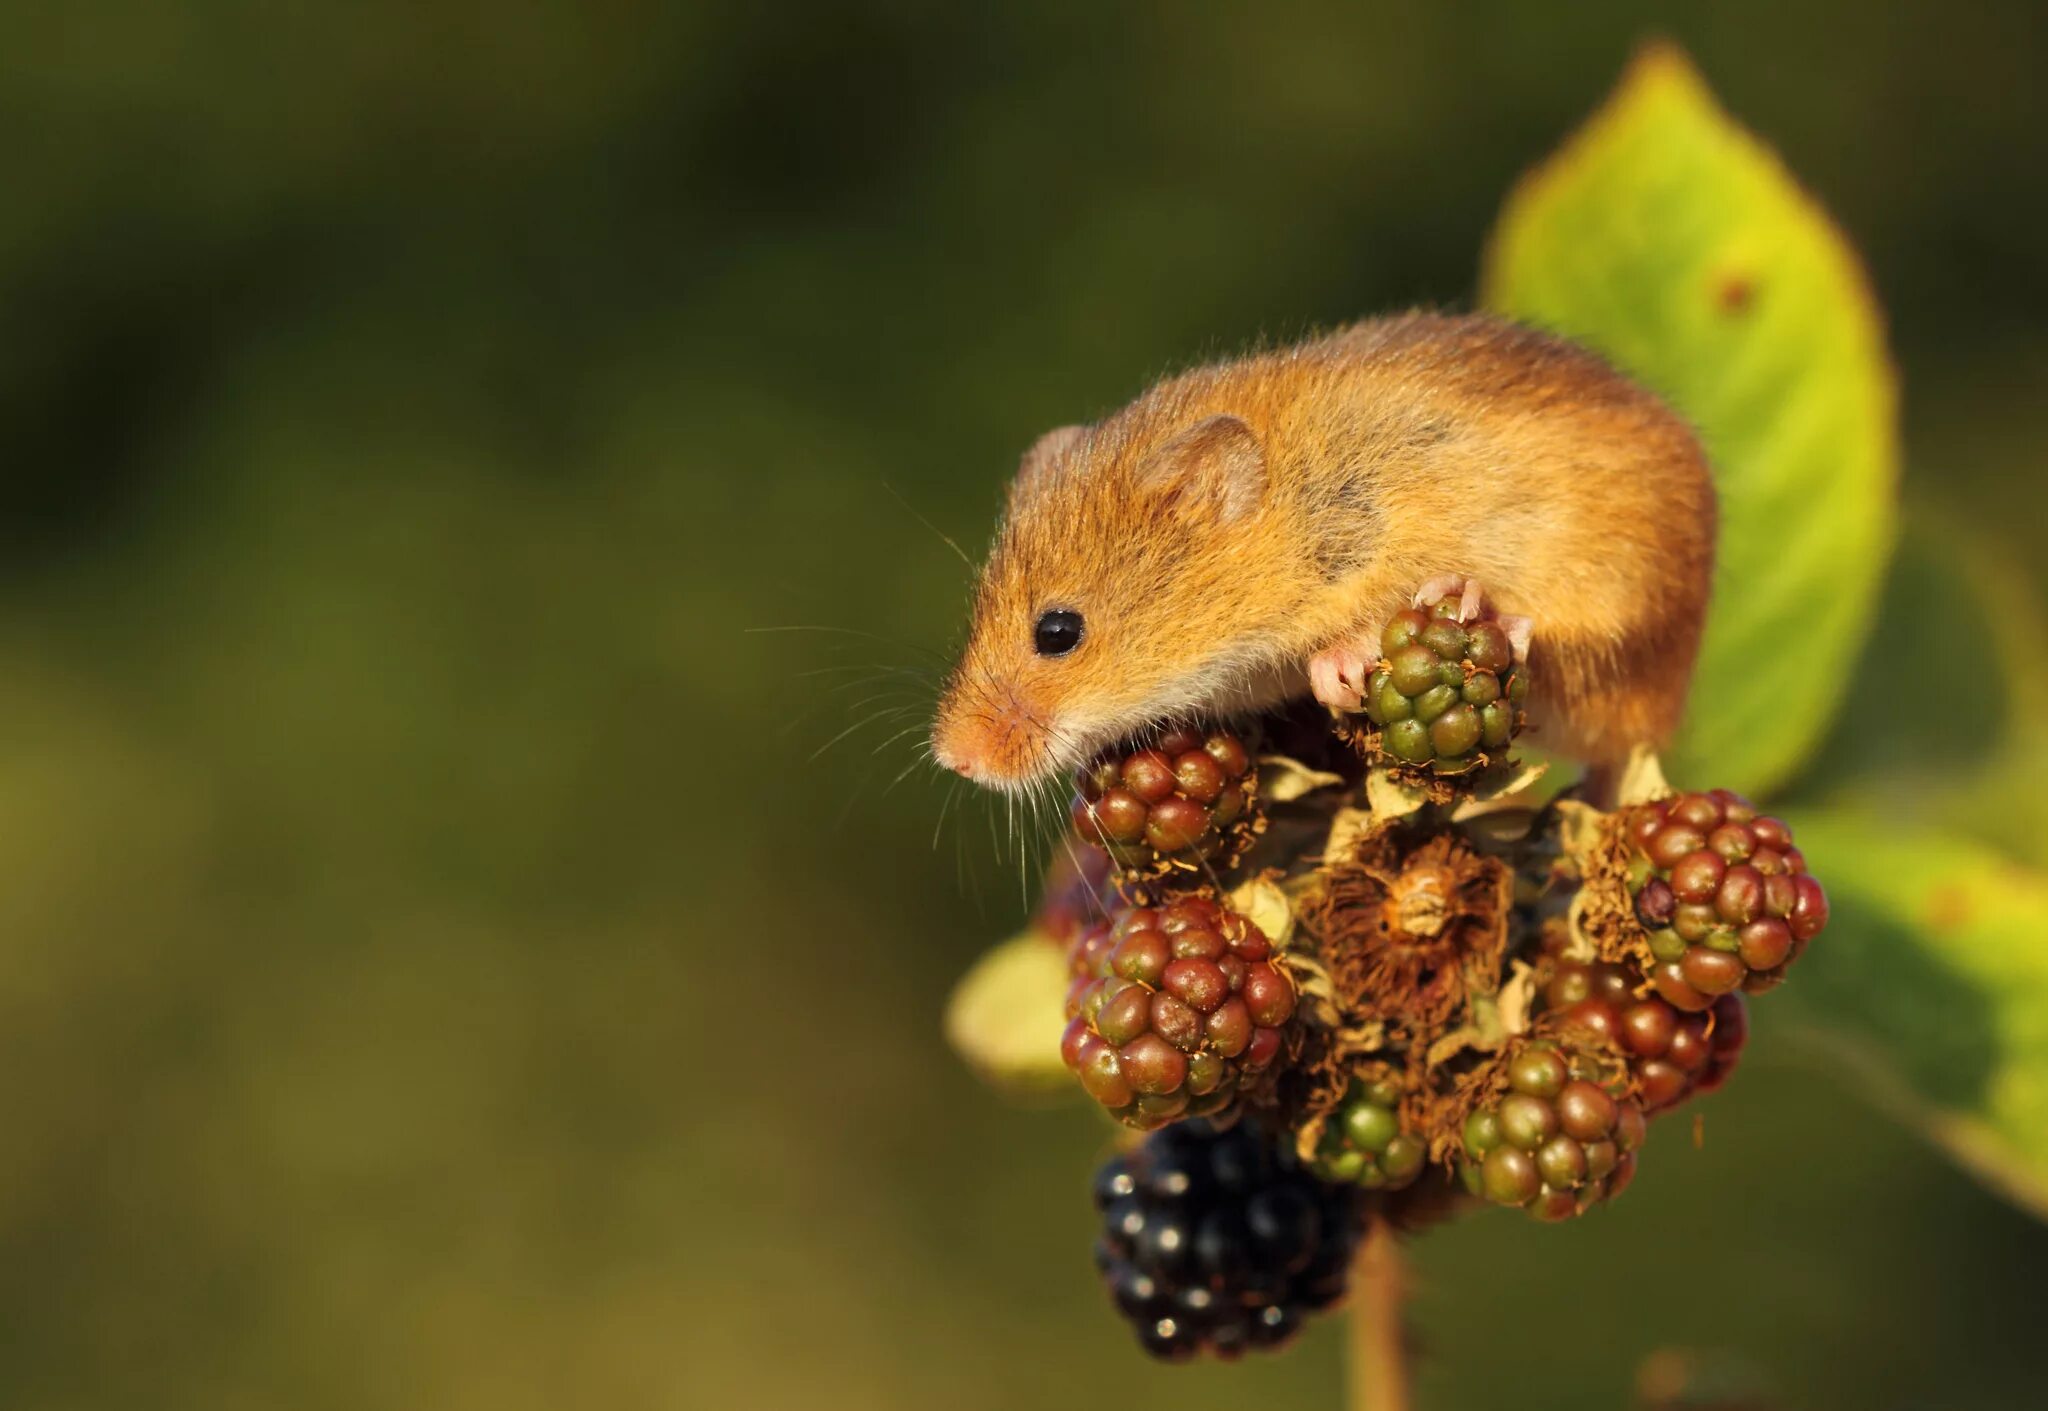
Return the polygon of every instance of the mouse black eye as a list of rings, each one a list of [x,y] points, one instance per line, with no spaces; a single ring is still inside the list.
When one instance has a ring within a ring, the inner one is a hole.
[[[1041,614],[1034,628],[1034,644],[1036,652],[1042,656],[1062,656],[1070,652],[1080,643],[1083,633],[1083,619],[1079,613],[1068,609],[1054,609]]]

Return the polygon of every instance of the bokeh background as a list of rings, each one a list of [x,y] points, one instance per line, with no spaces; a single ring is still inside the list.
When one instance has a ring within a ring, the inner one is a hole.
[[[950,981],[1025,908],[996,826],[913,765],[921,693],[960,631],[967,575],[934,527],[978,550],[1017,452],[1046,426],[1097,414],[1187,360],[1393,306],[1469,301],[1479,248],[1503,191],[1596,103],[1652,20],[1630,6],[1090,5],[192,4],[0,5],[0,1095],[0,1402],[12,1407],[1039,1407],[1163,1398],[1336,1405],[1341,1335],[1325,1326],[1289,1356],[1231,1369],[1155,1369],[1138,1356],[1091,1280],[1086,1179],[1108,1132],[1080,1106],[1021,1109],[993,1101],[943,1049],[937,1018]],[[1704,1144],[1664,1133],[1627,1201],[1578,1228],[1479,1217],[1417,1246],[1425,1407],[1623,1407],[1643,1357],[1680,1347],[1807,1407],[2010,1407],[2039,1397],[2046,1228],[1987,1194],[1773,1032],[1766,1003],[1750,1071],[1705,1107]],[[1659,7],[1733,110],[1777,145],[1863,247],[1891,318],[1906,394],[1907,522],[1962,526],[2038,597],[2048,559],[2048,124],[2037,4]]]

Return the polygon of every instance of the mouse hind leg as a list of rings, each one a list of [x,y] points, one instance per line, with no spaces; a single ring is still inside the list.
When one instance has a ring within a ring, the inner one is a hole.
[[[1539,634],[1532,653],[1528,711],[1533,740],[1548,751],[1597,769],[1623,764],[1636,746],[1663,747],[1675,732],[1685,705],[1685,675],[1668,671],[1629,669],[1644,663],[1621,658],[1599,645],[1546,639]]]

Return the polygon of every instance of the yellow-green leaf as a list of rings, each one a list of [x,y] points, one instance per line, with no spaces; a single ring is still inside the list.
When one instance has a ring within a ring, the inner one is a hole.
[[[1064,1001],[1068,980],[1067,962],[1060,947],[1040,931],[1028,930],[986,951],[956,985],[946,1007],[943,1026],[949,1043],[984,1079],[1000,1087],[1029,1091],[1049,1091],[1074,1087],[1060,1056],[1059,1045],[1065,1023]]]
[[[1818,742],[1835,712],[1869,623],[1893,533],[1897,451],[1895,389],[1877,309],[1853,249],[1767,146],[1735,124],[1677,49],[1656,44],[1639,55],[1604,108],[1510,196],[1490,245],[1483,280],[1485,302],[1504,313],[1582,340],[1658,391],[1699,427],[1714,463],[1722,510],[1715,598],[1686,725],[1670,757],[1676,778],[1761,792],[1786,779]]]
[[[1259,876],[1248,880],[1233,890],[1226,898],[1227,905],[1251,921],[1274,946],[1285,947],[1291,942],[1295,921],[1293,905],[1285,891],[1269,877]]]
[[[2048,699],[2048,617],[2025,571],[1983,534],[1950,518],[1941,506],[1916,502],[1909,513],[1873,635],[1852,685],[1851,704],[1801,782],[1801,798],[1898,813],[1976,837],[2039,866],[2048,866],[2048,738],[2039,727],[2040,702]],[[1940,709],[1931,708],[1925,682],[1968,683],[1942,692]]]
[[[1345,785],[1344,775],[1318,770],[1283,755],[1266,755],[1259,758],[1259,796],[1268,803],[1292,802],[1318,790]]]
[[[1783,987],[1758,1001],[1759,1011],[1774,1025],[1783,1015],[1802,1021],[1869,1082],[1875,1094],[1917,1122],[1968,1167],[2018,1202],[2048,1217],[2048,937],[2048,879],[1971,840],[1903,829],[1879,816],[1845,810],[1793,815],[1799,842],[1828,887],[1833,915]]]

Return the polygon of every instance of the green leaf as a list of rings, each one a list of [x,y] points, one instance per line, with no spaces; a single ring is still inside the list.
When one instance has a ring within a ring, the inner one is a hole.
[[[1917,517],[1953,572],[1965,580],[1974,596],[1982,631],[1992,645],[1974,665],[1980,669],[1993,662],[2002,686],[2002,720],[1995,749],[1963,787],[1946,792],[1941,801],[1949,815],[2041,867],[2048,867],[2048,735],[2040,727],[2041,702],[2048,701],[2048,614],[2031,577],[2020,564],[1995,551],[1984,537],[1924,512]]]
[[[1060,946],[1042,932],[1028,929],[986,952],[958,982],[946,1006],[944,1026],[948,1042],[984,1079],[997,1086],[1018,1091],[1078,1090],[1063,1062],[1058,1048],[1065,1024],[1064,1003],[1069,977],[1066,959]]]
[[[1854,678],[1847,711],[1799,784],[1798,799],[1908,817],[1981,839],[2039,866],[2048,866],[2048,739],[2038,726],[2040,703],[2048,699],[2048,615],[2024,569],[1973,528],[1957,522],[1938,505],[1915,502],[1910,510],[1872,637]]]
[[[1763,1014],[1800,1018],[1887,1103],[1918,1123],[1961,1162],[2018,1203],[2048,1217],[2048,943],[2048,879],[1971,840],[1900,829],[1882,816],[1842,810],[1792,815],[1799,843],[1828,886],[1833,919],[1794,969],[1790,982],[1757,1002]]]
[[[1643,50],[1604,107],[1550,160],[1525,178],[1507,202],[1486,257],[1482,293],[1491,308],[1584,341],[1666,397],[1699,427],[1714,463],[1722,511],[1715,596],[1685,729],[1668,755],[1676,777],[1763,793],[1788,778],[1821,739],[1840,702],[1873,609],[1893,535],[1897,449],[1895,389],[1876,306],[1851,246],[1769,149],[1729,119],[1683,54],[1666,44]]]

